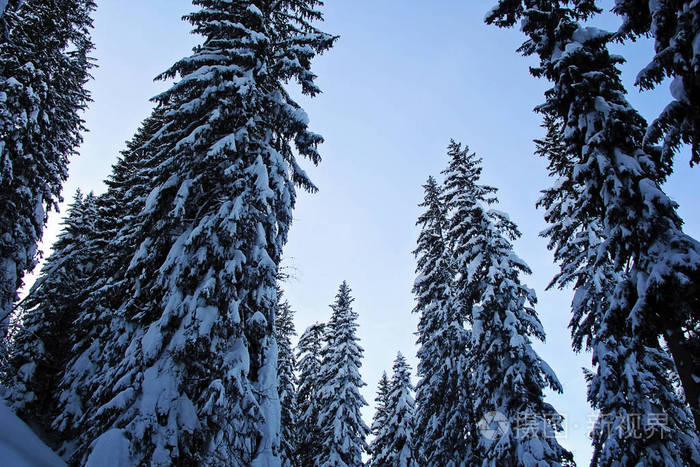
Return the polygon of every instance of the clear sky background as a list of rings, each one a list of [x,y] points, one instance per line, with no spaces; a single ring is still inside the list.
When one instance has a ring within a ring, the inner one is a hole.
[[[316,195],[300,194],[284,262],[294,275],[284,288],[295,311],[298,333],[315,321],[326,321],[340,281],[347,280],[353,291],[365,356],[361,373],[367,385],[362,392],[372,406],[381,371],[390,371],[397,350],[405,354],[415,371],[415,334],[417,318],[411,312],[415,262],[412,253],[418,233],[415,223],[423,196],[422,183],[447,165],[446,148],[450,138],[463,142],[484,159],[484,182],[499,188],[500,209],[509,213],[524,235],[515,248],[535,273],[524,280],[538,292],[538,312],[549,337],[535,348],[555,370],[564,387],[564,395],[549,395],[549,399],[567,419],[568,429],[561,443],[573,451],[580,466],[588,464],[592,450],[587,435],[592,418],[581,368],[590,366],[590,355],[572,353],[568,328],[571,291],[544,291],[557,269],[539,233],[546,227],[542,212],[534,208],[540,190],[549,185],[545,163],[533,155],[533,138],[541,137],[540,118],[531,109],[542,101],[547,82],[530,77],[527,67],[536,63],[514,52],[524,38],[518,30],[503,30],[483,24],[483,17],[495,1],[415,0],[327,0],[323,30],[342,36],[334,48],[316,60],[314,70],[323,93],[315,99],[299,98],[311,121],[311,129],[327,138],[321,149],[324,159],[320,166],[308,170],[320,190]],[[70,167],[70,178],[63,191],[69,201],[76,188],[99,193],[116,157],[151,108],[150,98],[168,86],[151,80],[188,52],[199,39],[188,34],[190,27],[179,18],[193,8],[188,0],[98,0],[94,31],[96,67],[90,87],[94,101],[85,116],[90,133]],[[665,83],[658,91],[641,93],[633,88],[634,75],[649,61],[653,47],[647,40],[614,50],[629,59],[622,72],[631,102],[648,120],[658,114],[670,97]],[[676,171],[664,189],[679,203],[687,232],[699,239],[700,226],[694,182],[699,175],[688,167],[688,149],[677,156]],[[46,233],[44,250],[48,250],[58,230],[60,216],[52,214]],[[620,20],[609,15],[595,23],[609,29],[616,28]],[[363,413],[368,424],[374,411],[370,405]]]

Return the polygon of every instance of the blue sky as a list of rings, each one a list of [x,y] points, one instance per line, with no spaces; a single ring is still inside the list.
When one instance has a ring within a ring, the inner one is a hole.
[[[483,17],[494,2],[441,0],[327,1],[324,30],[341,36],[335,48],[316,60],[314,70],[323,93],[315,99],[299,98],[310,118],[312,130],[325,136],[322,165],[308,170],[320,190],[316,195],[300,194],[284,263],[294,275],[284,288],[295,310],[298,333],[312,322],[329,318],[331,304],[341,280],[349,281],[360,318],[359,332],[365,352],[363,371],[365,399],[372,405],[381,371],[389,371],[397,350],[405,354],[415,370],[415,317],[411,312],[415,261],[411,253],[418,233],[415,223],[423,195],[422,186],[429,174],[438,175],[446,164],[445,149],[451,137],[466,144],[484,159],[484,182],[499,188],[500,207],[520,226],[523,236],[515,248],[535,272],[524,281],[538,292],[538,311],[548,336],[546,343],[535,347],[555,370],[564,386],[564,395],[551,395],[550,400],[567,419],[568,430],[561,444],[574,451],[578,465],[587,465],[591,451],[587,434],[592,412],[587,403],[581,367],[590,365],[590,355],[572,353],[568,329],[570,291],[544,291],[556,270],[545,241],[537,236],[545,227],[543,213],[534,208],[540,190],[549,185],[544,162],[533,155],[533,139],[543,134],[532,108],[541,102],[548,83],[531,77],[527,68],[535,62],[514,52],[524,38],[518,30],[503,30],[483,24]],[[190,51],[196,40],[180,17],[192,8],[187,0],[101,1],[95,17],[95,56],[99,65],[89,86],[94,100],[85,116],[89,133],[70,169],[70,178],[63,191],[68,200],[76,188],[103,192],[103,182],[123,145],[152,107],[148,99],[167,87],[151,79]],[[647,119],[656,115],[670,97],[665,84],[656,92],[639,93],[632,85],[636,73],[648,61],[653,47],[647,40],[616,50],[630,60],[622,69],[630,100]],[[700,223],[693,186],[695,174],[688,166],[688,150],[677,156],[676,171],[665,188],[677,202],[688,233],[700,238]],[[52,215],[44,243],[49,246],[58,230],[59,216]],[[603,17],[603,27],[616,28],[617,18]],[[372,408],[363,411],[369,423]]]

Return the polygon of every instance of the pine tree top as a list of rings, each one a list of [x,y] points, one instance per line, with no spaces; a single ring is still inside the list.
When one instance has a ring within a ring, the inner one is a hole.
[[[376,435],[377,431],[386,423],[386,407],[388,398],[390,391],[390,382],[386,372],[384,371],[378,383],[377,390],[377,395],[375,398],[376,405],[375,406],[375,414],[371,428],[371,432]],[[370,445],[370,451],[372,451],[372,447]]]
[[[321,428],[321,451],[316,457],[316,462],[320,465],[360,465],[362,453],[368,449],[365,439],[369,431],[361,416],[360,409],[367,404],[358,389],[366,385],[359,373],[363,350],[358,344],[359,339],[356,335],[358,314],[351,307],[353,300],[349,286],[344,281],[340,286],[334,302],[331,306],[333,312],[326,328],[325,345],[322,351],[322,361],[319,396],[320,400],[319,411],[319,421]]]

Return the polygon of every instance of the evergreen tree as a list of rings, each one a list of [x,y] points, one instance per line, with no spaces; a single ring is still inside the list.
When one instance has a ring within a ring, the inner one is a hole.
[[[46,434],[50,433],[50,424],[57,411],[58,402],[55,391],[74,346],[72,326],[77,316],[95,265],[96,258],[89,255],[86,248],[95,237],[96,197],[91,193],[84,197],[78,190],[63,222],[63,227],[53,247],[53,251],[42,267],[40,276],[22,302],[22,312],[19,327],[12,335],[7,364],[3,371],[4,383],[7,389],[6,396],[10,405],[20,417]]]
[[[533,307],[536,302],[535,292],[520,282],[520,274],[530,274],[530,269],[513,251],[512,242],[521,236],[518,229],[506,214],[488,207],[497,202],[494,188],[480,185],[481,160],[453,140],[449,146],[450,164],[445,173],[444,204],[451,214],[447,236],[452,246],[455,267],[461,274],[455,285],[453,296],[463,308],[472,312],[468,320],[472,325],[470,356],[474,414],[481,419],[493,412],[503,414],[513,429],[494,437],[479,436],[477,456],[482,465],[558,465],[569,462],[573,456],[558,444],[553,433],[561,429],[559,416],[552,406],[544,401],[545,387],[561,393],[562,388],[554,373],[532,348],[531,338],[544,340],[544,331]],[[465,306],[460,297],[466,297],[471,301]]]
[[[370,458],[367,465],[374,466],[380,466],[387,465],[386,454],[388,453],[389,441],[386,437],[387,433],[385,429],[388,419],[387,407],[390,390],[390,384],[386,372],[383,373],[378,384],[377,395],[375,399],[376,407],[370,431],[374,438],[369,445],[368,451]]]
[[[414,401],[411,393],[413,389],[410,380],[410,368],[400,351],[394,361],[392,378],[386,408],[386,423],[382,426],[379,436],[387,440],[387,450],[388,455],[384,457],[383,463],[376,464],[401,467],[411,467],[417,465],[413,455],[413,443]]]
[[[365,385],[359,373],[363,351],[358,343],[359,339],[356,335],[358,314],[352,309],[351,291],[345,280],[340,286],[335,301],[331,306],[332,314],[326,328],[325,343],[322,353],[320,385],[318,395],[320,400],[319,423],[321,430],[320,452],[316,455],[315,466],[362,466],[362,453],[368,450],[365,439],[369,431],[361,416],[360,409],[367,404],[358,389]]]
[[[572,335],[573,349],[578,352],[584,347],[589,351],[596,336],[614,287],[614,269],[612,264],[600,262],[597,268],[603,273],[597,279],[585,274],[593,269],[577,269],[576,264],[587,260],[585,251],[580,247],[572,248],[576,245],[587,245],[589,241],[574,241],[568,251],[569,258],[561,264],[561,270],[549,284],[547,288],[553,288],[561,281],[565,283],[574,282],[576,291],[572,305],[572,317],[569,325]],[[572,181],[572,177],[574,164],[567,155],[567,149],[563,134],[563,121],[552,114],[544,114],[542,127],[547,131],[544,139],[535,139],[536,148],[535,154],[548,160],[550,176],[558,177],[553,186],[542,191],[542,197],[537,201],[537,206],[546,209],[545,219],[554,221],[561,216],[571,216],[571,206],[568,202],[569,197],[575,196],[578,188]],[[599,222],[590,222],[585,232],[578,233],[574,230],[568,233],[572,235],[582,235],[600,239],[602,234],[602,228]],[[546,237],[549,231],[545,231],[541,234]],[[597,266],[593,261],[592,266]]]
[[[421,465],[459,466],[471,464],[473,421],[467,347],[470,341],[470,333],[465,327],[463,310],[455,308],[456,301],[451,300],[453,276],[450,251],[446,242],[447,219],[439,187],[433,177],[429,177],[425,186],[425,201],[419,205],[425,209],[416,223],[421,226],[417,247],[414,253],[417,259],[416,278],[413,289],[416,299],[415,313],[419,313],[418,334],[418,364],[417,371],[420,378],[416,388],[415,441],[417,462]]]
[[[68,386],[96,387],[84,404],[72,462],[97,462],[108,445],[131,463],[157,465],[190,464],[258,465],[278,462],[280,404],[277,391],[277,348],[274,332],[278,264],[287,235],[295,199],[295,184],[313,191],[313,185],[296,162],[295,153],[317,163],[320,158],[316,148],[322,139],[307,129],[308,118],[287,93],[283,84],[293,79],[300,83],[303,93],[313,96],[319,92],[310,69],[311,58],[332,46],[334,38],[316,29],[310,22],[322,19],[315,0],[268,2],[254,1],[194,0],[200,10],[185,17],[205,39],[190,56],[179,61],[160,78],[180,77],[178,82],[155,99],[161,112],[157,127],[141,149],[146,159],[137,168],[137,179],[148,181],[149,189],[132,202],[142,207],[123,233],[134,248],[125,273],[125,293],[106,325],[100,340],[109,350],[103,357],[87,351],[76,359]],[[82,382],[86,358],[97,372]]]
[[[323,345],[323,338],[325,334],[325,325],[321,323],[315,323],[307,328],[301,336],[297,346],[297,359],[299,372],[297,393],[298,425],[297,431],[299,435],[297,457],[299,465],[304,466],[313,465],[315,457],[321,450],[321,426],[319,420],[320,403],[319,398],[321,371],[321,352]]]
[[[151,180],[144,167],[150,158],[145,146],[160,128],[163,122],[164,107],[157,107],[148,118],[144,120],[132,139],[128,141],[117,162],[113,165],[111,173],[104,182],[107,187],[107,191],[98,198],[98,220],[97,225],[99,233],[95,246],[101,258],[90,303],[85,308],[99,308],[112,311],[121,305],[122,297],[128,293],[126,275],[129,264],[138,246],[139,213],[143,210],[147,196],[153,188]]]
[[[632,39],[650,34],[654,39],[655,54],[652,60],[637,76],[635,84],[642,89],[652,89],[663,82],[664,78],[671,78],[670,91],[673,99],[650,126],[645,137],[647,143],[656,144],[663,138],[663,162],[670,171],[674,154],[682,143],[689,144],[691,148],[691,164],[700,163],[700,48],[697,43],[697,38],[700,33],[700,9],[694,0],[665,1],[651,2],[644,0],[618,0],[612,10],[623,17],[623,24],[618,32],[619,37]]]
[[[74,439],[83,436],[86,422],[83,417],[90,416],[89,407],[95,395],[111,388],[115,380],[114,373],[100,370],[114,367],[122,359],[125,349],[131,342],[134,326],[121,319],[121,314],[117,313],[124,299],[132,293],[127,271],[131,260],[138,247],[135,221],[143,207],[144,193],[148,195],[150,179],[143,176],[139,171],[146,159],[143,145],[152,138],[159,125],[162,110],[157,108],[150,117],[146,119],[122,153],[105,183],[108,190],[97,198],[96,234],[94,240],[86,246],[86,255],[99,259],[91,276],[79,314],[71,331],[74,344],[72,355],[66,366],[66,373],[59,386],[56,395],[60,408],[58,415],[53,421],[53,435],[65,445],[64,457],[69,457],[74,444]],[[118,341],[111,339],[117,334],[121,335]]]
[[[278,379],[278,390],[281,409],[280,426],[280,458],[283,467],[291,467],[297,465],[296,458],[298,447],[297,392],[296,394],[297,380],[295,372],[297,367],[291,340],[296,333],[293,320],[294,313],[287,300],[282,301],[282,291],[278,287],[278,302],[275,325],[278,348],[278,361],[277,365]]]
[[[82,140],[83,121],[80,116],[90,98],[84,86],[89,76],[90,63],[87,56],[92,47],[89,32],[91,25],[90,15],[95,6],[92,0],[13,0],[7,3],[2,19],[4,33],[0,39],[0,184],[3,188],[0,192],[0,325],[3,329],[1,336],[5,334],[10,315],[25,273],[36,265],[37,244],[41,238],[48,210],[57,208],[63,183],[67,177],[68,160]]]
[[[697,418],[699,387],[692,375],[697,373],[692,339],[698,322],[697,300],[700,269],[700,244],[682,232],[682,222],[676,212],[676,205],[661,189],[659,183],[668,171],[658,151],[642,144],[647,124],[626,101],[617,66],[622,58],[609,55],[607,47],[612,35],[601,30],[581,27],[578,20],[585,20],[598,11],[590,0],[574,2],[572,10],[560,2],[527,0],[520,2],[502,1],[488,15],[487,22],[509,27],[521,19],[522,30],[529,38],[520,49],[525,55],[537,53],[541,63],[532,73],[549,79],[555,84],[546,94],[548,101],[537,109],[563,120],[567,163],[556,164],[557,175],[571,183],[571,190],[563,192],[566,215],[548,219],[553,223],[546,233],[564,274],[554,279],[560,286],[572,281],[580,274],[594,281],[606,274],[606,269],[612,265],[614,285],[605,313],[630,325],[629,333],[622,327],[609,328],[611,342],[634,349],[655,349],[661,336],[666,339],[689,403]],[[687,433],[680,430],[660,444],[653,444],[660,459],[667,455],[669,443],[686,444]],[[647,404],[645,391],[639,387],[624,395],[640,407]],[[643,419],[642,430],[653,430],[649,420]],[[682,452],[694,451],[695,447],[686,445]],[[586,235],[599,228],[600,235]],[[663,411],[672,411],[673,407],[662,407]]]
[[[692,458],[692,428],[689,415],[682,401],[675,392],[667,375],[676,380],[671,360],[656,342],[648,346],[635,342],[631,326],[618,314],[608,312],[616,283],[623,283],[611,264],[596,258],[592,268],[577,268],[574,261],[568,261],[549,286],[552,287],[566,278],[566,283],[574,283],[576,290],[572,303],[572,318],[570,323],[574,350],[579,351],[584,347],[591,351],[595,372],[585,372],[589,383],[588,400],[600,413],[591,434],[594,448],[592,465],[607,465],[623,459],[622,465],[633,464],[642,459],[653,463],[683,465],[686,459]],[[574,165],[565,157],[566,151],[559,119],[546,115],[545,126],[548,130],[544,140],[537,140],[537,154],[549,158],[552,175],[558,172],[570,174]],[[568,215],[573,206],[567,201],[576,187],[565,176],[555,186],[544,191],[538,204],[547,210],[547,220],[552,221]],[[602,228],[598,222],[590,222],[586,231],[569,233],[587,239],[573,243],[586,247],[596,240],[602,241]],[[587,251],[578,248],[569,248],[568,255],[586,258]],[[671,453],[671,458],[663,458],[663,452]],[[593,269],[598,274],[594,277],[588,275]],[[674,431],[671,438],[666,430]],[[641,426],[642,413],[646,418]]]
[[[592,358],[596,369],[595,373],[587,372],[586,377],[589,382],[588,399],[599,414],[591,433],[594,448],[591,466],[622,465],[697,465],[700,460],[699,444],[688,409],[675,391],[669,374],[674,373],[672,360],[658,344],[643,345],[633,334],[624,316],[608,311],[599,324],[599,329],[592,346]]]

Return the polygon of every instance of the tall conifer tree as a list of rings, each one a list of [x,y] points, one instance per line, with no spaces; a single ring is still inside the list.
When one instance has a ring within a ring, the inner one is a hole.
[[[413,289],[416,300],[414,312],[419,314],[418,333],[418,375],[420,379],[416,389],[415,438],[416,458],[420,465],[458,466],[472,461],[472,428],[474,424],[471,406],[470,374],[467,351],[470,340],[469,331],[465,329],[463,310],[457,310],[451,300],[454,271],[451,264],[451,254],[446,241],[447,217],[439,187],[433,177],[429,177],[425,186],[425,200],[419,205],[425,209],[417,223],[421,228],[415,253],[417,259],[416,278]]]
[[[325,324],[317,322],[306,329],[302,334],[299,340],[296,351],[299,372],[297,396],[298,424],[298,433],[299,433],[297,458],[300,466],[313,465],[315,455],[321,451],[321,426],[319,420],[319,414],[320,406],[319,393],[321,385],[321,354],[325,332]]]
[[[371,466],[379,466],[386,465],[385,455],[388,451],[388,445],[387,432],[383,429],[386,425],[388,416],[387,409],[388,399],[391,387],[386,372],[383,372],[377,387],[377,395],[375,399],[376,406],[372,424],[370,428],[370,432],[373,436],[373,440],[369,445],[368,452],[370,456],[368,463]]]
[[[41,239],[48,210],[57,208],[62,186],[67,177],[68,161],[82,140],[83,122],[80,115],[90,98],[84,86],[89,76],[90,63],[87,55],[92,47],[89,31],[92,24],[90,15],[95,6],[92,0],[57,1],[53,0],[13,0],[7,3],[2,19],[4,30],[0,40],[0,187],[0,321],[3,330],[0,337],[4,335],[24,274],[35,266],[37,257],[37,244]]]
[[[155,98],[162,115],[157,128],[142,146],[146,159],[138,169],[137,178],[149,181],[149,190],[133,202],[142,207],[130,222],[129,241],[137,246],[128,263],[126,274],[127,293],[109,321],[101,341],[118,349],[100,358],[94,380],[102,382],[86,402],[73,460],[77,462],[99,462],[108,446],[132,462],[156,465],[189,464],[265,465],[279,461],[279,401],[277,391],[277,348],[274,332],[274,314],[277,303],[276,282],[282,247],[286,241],[295,199],[295,184],[312,191],[314,187],[296,161],[296,154],[317,163],[321,158],[316,148],[323,138],[307,130],[308,118],[283,87],[287,81],[296,80],[304,93],[313,96],[319,92],[310,69],[312,57],[332,46],[334,38],[316,29],[311,23],[322,18],[315,1],[250,1],[194,0],[200,10],[185,17],[204,39],[190,56],[179,61],[160,78],[180,78],[170,89]],[[75,378],[81,379],[82,356],[75,360]]]
[[[483,465],[561,465],[571,460],[571,454],[559,445],[554,434],[561,429],[561,418],[552,406],[544,401],[544,390],[548,388],[560,392],[562,388],[554,373],[532,348],[531,338],[544,340],[545,334],[534,307],[536,300],[535,292],[520,282],[520,274],[530,274],[530,268],[514,253],[512,244],[520,235],[516,225],[503,213],[488,206],[497,203],[494,188],[480,185],[481,160],[453,140],[449,147],[450,162],[445,174],[443,202],[450,211],[449,228],[446,235],[451,246],[454,266],[460,275],[454,286],[453,296],[458,306],[469,314],[467,320],[472,326],[469,366],[473,374],[471,383],[474,415],[481,419],[494,412],[504,415],[513,429],[494,437],[479,436],[475,458]]]
[[[42,267],[40,276],[22,302],[22,312],[18,327],[12,335],[7,366],[3,370],[8,400],[12,408],[27,422],[38,427],[47,435],[51,433],[51,422],[57,414],[59,405],[56,390],[75,345],[73,327],[96,265],[96,258],[89,254],[89,246],[96,234],[95,225],[97,216],[96,197],[91,193],[84,197],[78,190],[63,222],[63,228],[53,246],[53,251]]]
[[[278,377],[278,390],[281,409],[280,426],[280,458],[283,467],[292,467],[298,465],[296,458],[298,450],[298,436],[297,383],[296,371],[297,366],[291,340],[296,334],[293,318],[294,313],[287,300],[283,300],[282,290],[278,288],[278,302],[275,325],[278,348],[278,361],[277,365]]]
[[[413,388],[410,379],[410,368],[403,355],[399,352],[394,362],[393,371],[386,407],[386,421],[381,428],[379,436],[386,439],[387,444],[386,453],[383,463],[376,464],[400,467],[412,467],[418,465],[413,455],[414,403],[412,392]]]
[[[577,268],[574,261],[568,261],[549,286],[553,287],[562,280],[575,284],[576,291],[572,301],[572,317],[570,323],[574,351],[584,348],[592,351],[593,372],[585,372],[588,383],[588,401],[600,412],[591,434],[594,448],[592,465],[606,465],[621,460],[623,464],[635,463],[635,459],[664,464],[682,465],[692,457],[693,436],[690,418],[687,410],[671,384],[668,375],[675,377],[672,361],[656,341],[643,346],[635,340],[632,328],[619,314],[608,312],[616,283],[621,282],[612,264],[596,258],[596,268]],[[574,166],[565,156],[566,152],[560,120],[551,116],[545,116],[546,137],[542,140],[536,140],[537,154],[549,159],[551,173],[570,173]],[[567,201],[576,188],[567,177],[561,177],[555,186],[543,191],[543,196],[537,204],[547,210],[546,218],[553,221],[567,216],[574,207]],[[582,249],[596,241],[601,242],[603,230],[599,222],[590,222],[586,231],[570,234],[583,236],[587,241],[574,243],[584,246],[569,249],[567,253],[571,258],[581,257],[586,258],[587,252]],[[638,423],[641,414],[652,414],[656,426],[647,426],[645,432]],[[596,270],[596,276],[590,276],[592,270]]]
[[[332,314],[326,328],[325,343],[322,353],[321,379],[318,396],[320,400],[319,423],[321,430],[320,452],[316,455],[315,466],[362,466],[362,455],[368,448],[365,439],[369,430],[362,418],[360,411],[362,407],[368,405],[358,390],[365,385],[359,373],[363,351],[358,343],[359,339],[356,335],[358,314],[352,309],[353,298],[349,287],[345,281],[340,286],[335,301],[331,306]]]
[[[611,316],[618,316],[631,326],[631,347],[656,347],[660,336],[666,338],[697,425],[699,385],[692,375],[697,373],[692,337],[698,321],[698,284],[700,280],[700,244],[682,232],[682,222],[676,212],[676,204],[660,189],[660,182],[668,171],[658,151],[642,143],[647,124],[625,99],[618,66],[622,58],[609,55],[607,47],[612,35],[604,31],[580,26],[579,22],[598,12],[594,2],[586,0],[574,2],[571,9],[567,3],[526,0],[518,2],[502,1],[487,15],[487,22],[509,27],[519,21],[528,39],[520,49],[525,55],[538,54],[541,63],[532,72],[553,81],[553,88],[546,92],[547,100],[538,110],[562,119],[564,123],[564,138],[571,169],[568,173],[564,163],[556,173],[569,182],[573,188],[564,194],[570,207],[568,215],[556,218],[547,233],[556,259],[566,273],[556,280],[561,286],[572,280],[571,270],[595,279],[604,275],[606,267],[613,266],[615,283],[606,313]],[[609,329],[620,346],[625,329]],[[641,417],[641,429],[652,429],[650,417]],[[639,389],[627,396],[644,400],[647,396]],[[589,229],[601,228],[600,236],[588,236]]]
[[[151,138],[159,126],[162,110],[157,109],[143,123],[113,166],[111,175],[105,181],[108,190],[97,198],[96,234],[94,240],[85,246],[87,256],[99,259],[88,283],[81,309],[72,329],[74,348],[66,367],[66,373],[56,391],[55,396],[60,407],[57,417],[53,421],[53,436],[65,444],[66,451],[61,453],[67,457],[75,444],[75,438],[83,436],[85,422],[83,417],[90,416],[89,409],[94,395],[112,386],[115,380],[113,373],[100,370],[117,364],[131,340],[134,327],[129,325],[116,310],[120,309],[125,297],[131,294],[131,285],[126,271],[138,246],[136,218],[142,209],[150,178],[139,172],[147,158],[142,146]],[[121,338],[117,341],[112,340],[117,333]]]

